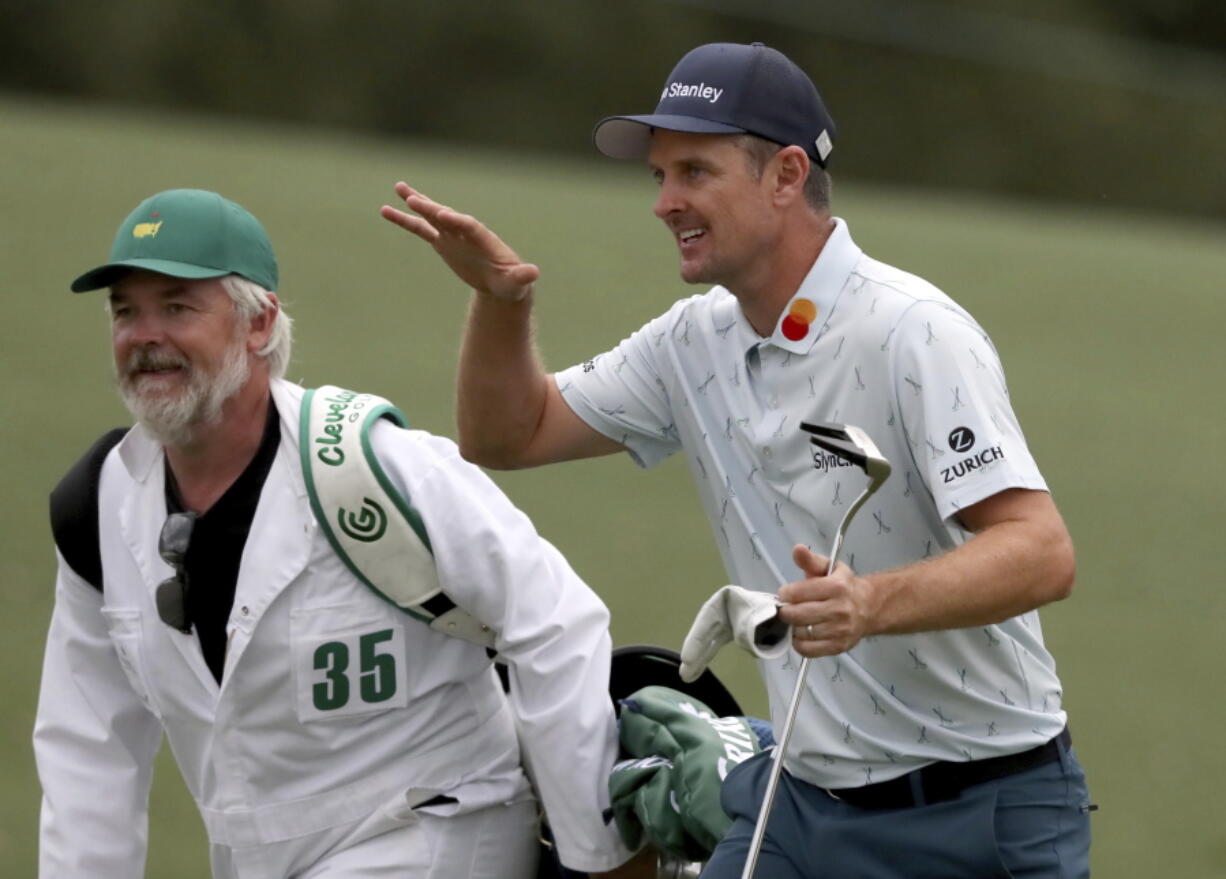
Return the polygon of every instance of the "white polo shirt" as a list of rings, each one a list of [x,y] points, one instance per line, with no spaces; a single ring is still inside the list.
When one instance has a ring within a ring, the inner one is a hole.
[[[650,467],[678,449],[685,452],[731,582],[770,593],[800,576],[790,557],[797,542],[826,555],[843,513],[868,482],[863,472],[816,449],[798,425],[803,421],[850,423],[865,429],[893,466],[893,473],[852,522],[840,558],[861,574],[904,565],[956,547],[972,536],[956,520],[958,510],[1012,487],[1046,490],[1012,411],[999,358],[987,335],[964,310],[931,284],[867,257],[854,243],[844,222],[840,221],[769,339],[756,334],[732,294],[721,286],[679,302],[607,353],[557,374],[556,380],[568,404],[589,425],[626,446],[640,466]],[[933,761],[965,761],[1021,751],[1054,737],[1065,724],[1059,681],[1035,611],[997,625],[927,633],[868,637],[845,654],[813,660],[786,768],[820,787],[850,787],[883,781]],[[769,691],[772,719],[779,729],[794,685],[799,656],[791,651],[785,658],[759,664]],[[706,595],[693,595],[695,612]]]

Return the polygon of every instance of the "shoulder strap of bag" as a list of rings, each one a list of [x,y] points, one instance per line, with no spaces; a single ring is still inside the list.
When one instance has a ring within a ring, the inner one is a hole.
[[[306,391],[300,415],[300,456],[313,514],[336,553],[357,578],[389,602],[438,631],[492,649],[495,633],[456,605],[441,589],[425,524],[409,498],[401,494],[379,463],[370,442],[370,430],[383,417],[404,428],[408,422],[402,412],[383,398],[330,386]]]
[[[70,469],[53,490],[50,496],[50,518],[54,539],[65,561],[74,572],[100,592],[104,589],[100,550],[99,525],[99,480],[103,463],[113,447],[125,436],[129,428],[114,428],[102,436]]]

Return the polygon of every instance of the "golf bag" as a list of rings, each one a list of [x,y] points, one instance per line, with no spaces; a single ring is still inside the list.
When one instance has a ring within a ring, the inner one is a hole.
[[[743,713],[735,698],[709,668],[694,681],[687,683],[679,677],[680,654],[666,648],[648,645],[632,645],[615,648],[612,654],[609,691],[616,710],[620,712],[623,701],[643,688],[653,686],[667,687],[689,696],[706,705],[719,717],[739,716]],[[558,861],[545,825],[542,835],[542,847],[536,879],[583,879],[584,874],[566,869]],[[697,864],[687,864],[674,861],[665,868],[671,871],[660,875],[680,877],[697,874]]]

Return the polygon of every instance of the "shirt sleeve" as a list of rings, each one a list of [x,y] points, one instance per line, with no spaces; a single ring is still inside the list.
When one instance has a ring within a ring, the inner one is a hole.
[[[161,742],[161,725],[128,683],[102,614],[102,595],[73,572],[60,556],[53,615],[47,641],[34,734],[35,759],[43,793],[40,816],[40,877],[89,876],[98,879],[134,879],[143,875],[146,856],[148,800],[154,759]]]
[[[555,374],[554,378],[565,401],[580,418],[597,431],[626,447],[635,462],[644,469],[659,463],[680,448],[660,360],[667,357],[667,342],[676,320],[675,309],[649,323],[621,342],[612,350]]]
[[[940,302],[920,302],[910,308],[900,320],[895,336],[892,376],[896,403],[918,472],[932,496],[942,520],[949,520],[960,510],[1010,488],[1046,490],[1046,485],[1029,451],[1009,399],[1003,371],[997,352],[982,329],[966,313]]]
[[[571,869],[589,872],[611,870],[633,855],[604,815],[610,806],[608,778],[617,755],[616,721],[608,689],[611,649],[608,608],[570,567],[559,551],[537,533],[529,520],[480,469],[462,460],[450,440],[414,432],[412,453],[421,466],[397,469],[429,532],[440,583],[450,598],[497,632],[496,649],[507,663],[510,680],[510,701],[519,734],[523,759],[541,799],[563,864]],[[378,426],[375,436],[395,429]]]

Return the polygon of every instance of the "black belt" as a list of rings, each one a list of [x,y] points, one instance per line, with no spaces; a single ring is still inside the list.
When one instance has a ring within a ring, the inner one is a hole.
[[[1071,745],[1071,735],[1066,727],[1060,734],[1045,744],[1019,753],[966,762],[940,762],[929,765],[903,776],[863,787],[827,790],[831,795],[854,806],[867,809],[882,809],[905,808],[924,803],[935,803],[955,799],[968,787],[1007,776],[1056,761],[1062,746],[1066,751]],[[916,787],[922,792],[922,800],[916,796]]]

